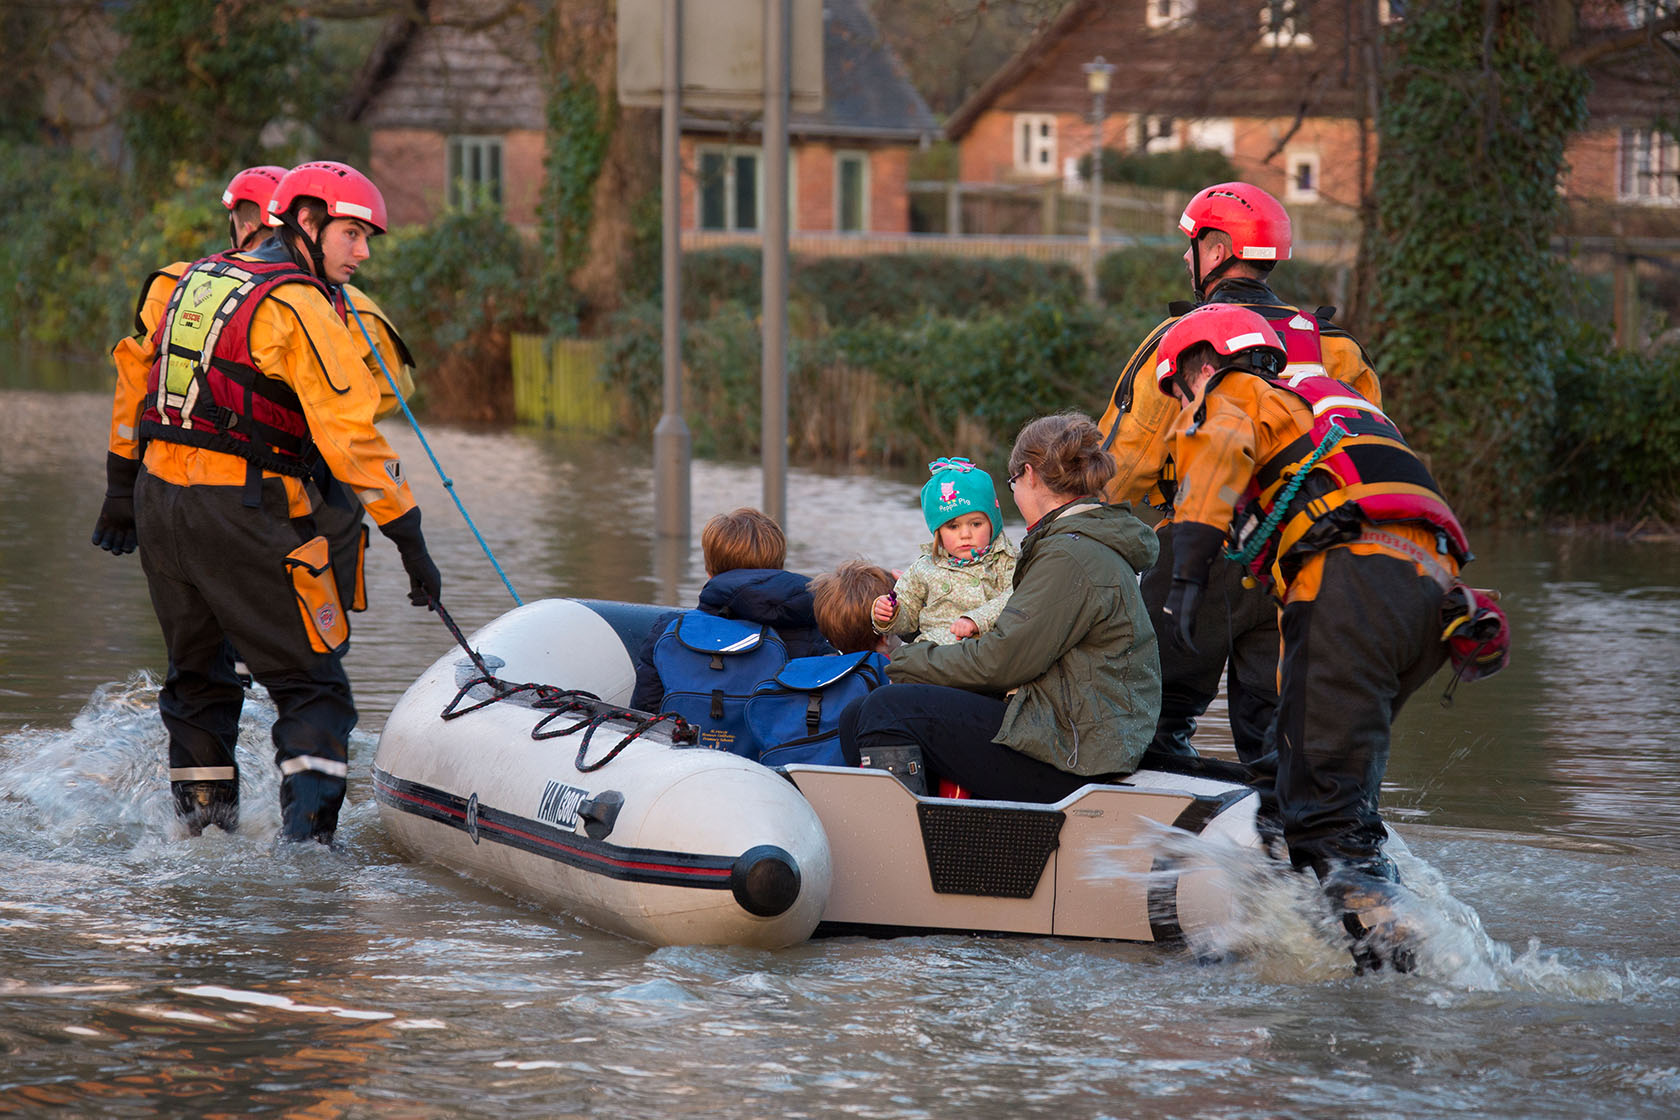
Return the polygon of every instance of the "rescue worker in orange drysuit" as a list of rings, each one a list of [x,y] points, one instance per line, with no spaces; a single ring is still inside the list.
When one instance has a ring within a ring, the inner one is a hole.
[[[1183,311],[1176,303],[1173,315],[1152,329],[1124,366],[1099,425],[1119,468],[1105,495],[1110,502],[1150,502],[1169,516],[1157,529],[1162,555],[1143,576],[1142,593],[1159,641],[1163,683],[1161,711],[1151,750],[1157,754],[1194,755],[1190,739],[1225,676],[1231,731],[1240,761],[1252,764],[1271,750],[1268,738],[1275,708],[1278,637],[1275,609],[1263,591],[1243,587],[1235,567],[1220,564],[1210,576],[1210,592],[1202,601],[1198,628],[1204,639],[1193,650],[1180,643],[1161,615],[1173,569],[1170,532],[1175,480],[1168,439],[1179,407],[1158,389],[1153,376],[1158,342]],[[1188,202],[1178,225],[1190,240],[1184,256],[1197,301],[1252,307],[1291,341],[1291,361],[1319,368],[1352,385],[1371,402],[1381,403],[1377,377],[1359,342],[1329,321],[1333,308],[1306,311],[1283,302],[1265,282],[1275,264],[1292,256],[1292,227],[1286,211],[1271,195],[1247,183],[1234,182],[1205,187]]]
[[[1170,437],[1178,481],[1171,531],[1173,559],[1163,614],[1186,649],[1198,643],[1200,604],[1222,568],[1247,574],[1276,597],[1282,641],[1275,790],[1291,862],[1316,872],[1339,918],[1355,938],[1354,953],[1362,966],[1411,967],[1411,949],[1392,922],[1398,872],[1381,847],[1386,836],[1377,797],[1388,758],[1391,721],[1401,706],[1444,662],[1443,606],[1470,554],[1463,530],[1426,467],[1375,403],[1319,370],[1292,371],[1284,343],[1262,315],[1248,308],[1211,303],[1187,313],[1164,333],[1152,381],[1182,407]]]
[[[117,372],[108,448],[107,491],[91,543],[120,556],[135,549],[132,491],[141,453],[137,432],[153,355],[151,343],[176,283],[192,262],[178,261],[156,271],[143,283],[135,314],[136,333],[120,341],[112,353]],[[413,390],[413,357],[381,307],[352,283],[331,286],[335,305],[354,339],[363,337],[350,308],[354,307],[374,342],[366,362],[380,401],[375,421],[396,413]],[[327,500],[316,517],[329,542],[341,600],[351,612],[366,609],[361,579],[366,537],[360,505],[325,474],[324,464],[317,467],[317,483]],[[233,176],[220,198],[228,213],[230,249],[251,250],[274,233],[267,223],[267,203],[288,169],[270,164],[246,168]]]
[[[282,836],[330,842],[346,789],[348,736],[357,719],[341,660],[349,628],[326,541],[314,519],[322,503],[316,459],[350,489],[399,550],[416,606],[437,601],[442,581],[427,552],[400,460],[372,425],[380,400],[365,366],[366,342],[348,334],[327,285],[342,285],[368,255],[367,239],[385,230],[385,202],[371,182],[346,165],[321,161],[293,168],[275,185],[266,220],[281,233],[252,251],[220,253],[195,263],[181,276],[149,342],[153,358],[136,436],[144,457],[132,491],[142,563],[171,660],[158,708],[170,735],[170,776],[176,807],[190,831],[237,823],[238,790],[234,748],[243,693],[225,650],[230,640],[277,705],[273,737],[281,775]]]

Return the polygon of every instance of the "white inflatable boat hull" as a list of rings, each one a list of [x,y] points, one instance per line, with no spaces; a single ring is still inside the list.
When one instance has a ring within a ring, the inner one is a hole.
[[[374,788],[384,826],[404,850],[596,926],[653,944],[731,944],[777,947],[804,941],[815,928],[827,898],[831,872],[826,837],[813,809],[784,776],[733,755],[698,749],[674,749],[660,728],[633,741],[599,771],[581,772],[575,762],[582,733],[536,741],[531,732],[550,712],[505,699],[446,721],[441,712],[477,672],[458,648],[439,658],[398,701],[382,733],[374,764]],[[633,662],[611,627],[589,608],[569,600],[544,600],[513,610],[468,639],[499,678],[510,681],[557,681],[621,704],[634,681]],[[595,729],[585,766],[607,754],[632,725],[612,720]],[[554,731],[578,724],[582,716],[562,716],[548,724]]]
[[[577,758],[582,733],[536,739],[583,722],[515,697],[463,712],[490,694],[484,686],[459,696],[478,673],[461,649],[440,656],[394,707],[375,754],[374,785],[382,822],[404,850],[552,909],[649,944],[791,945],[816,933],[989,932],[1164,942],[1226,921],[1231,908],[1217,864],[1190,861],[1165,837],[1190,833],[1223,844],[1257,846],[1255,792],[1235,782],[1145,770],[1116,785],[1088,785],[1055,805],[916,797],[885,771],[798,765],[779,772],[722,752],[671,745],[664,724],[628,743],[600,769],[593,769],[634,724],[610,719],[595,730],[581,770]],[[658,609],[597,601],[545,600],[512,610],[468,639],[498,679],[587,691],[612,704],[627,704],[634,680],[633,656]]]

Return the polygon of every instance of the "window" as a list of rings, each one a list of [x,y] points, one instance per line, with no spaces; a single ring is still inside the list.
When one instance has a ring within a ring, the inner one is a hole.
[[[1175,119],[1166,115],[1146,115],[1138,118],[1138,148],[1145,152],[1157,152],[1175,150],[1180,146],[1177,141]]]
[[[1180,27],[1186,23],[1194,10],[1194,0],[1146,0],[1146,25],[1152,29]]]
[[[1260,11],[1261,45],[1268,48],[1310,48],[1314,43],[1304,29],[1300,9],[1300,0],[1267,0]]]
[[[1302,203],[1319,201],[1319,156],[1317,152],[1294,151],[1286,154],[1285,160],[1286,172],[1285,202]]]
[[[1619,153],[1618,195],[1621,200],[1669,203],[1680,203],[1680,141],[1662,131],[1654,130],[1622,129],[1620,134]]]
[[[1187,146],[1191,148],[1218,151],[1229,157],[1235,154],[1235,122],[1228,118],[1211,118],[1188,122],[1187,128]]]
[[[698,154],[698,228],[705,230],[754,231],[762,227],[760,155],[758,149],[724,148],[701,148]]]
[[[1056,143],[1056,120],[1052,114],[1016,114],[1015,119],[1015,135],[1014,158],[1016,170],[1041,175],[1054,175],[1057,168]]]
[[[500,137],[460,136],[450,138],[447,143],[448,165],[448,206],[454,210],[468,213],[482,206],[499,207],[502,202],[502,141]]]
[[[837,230],[843,232],[863,232],[869,228],[869,164],[867,152],[837,152],[835,156],[835,222]]]
[[[1680,10],[1680,0],[1627,0],[1622,5],[1628,27],[1633,28],[1641,27],[1674,14]]]

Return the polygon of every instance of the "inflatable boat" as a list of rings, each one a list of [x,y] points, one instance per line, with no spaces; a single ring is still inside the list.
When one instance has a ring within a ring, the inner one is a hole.
[[[680,742],[672,721],[623,708],[633,689],[635,654],[664,608],[593,600],[552,599],[526,604],[498,618],[429,667],[395,705],[379,741],[372,780],[382,823],[404,851],[590,924],[655,945],[708,944],[783,947],[820,934],[960,931],[1165,942],[1224,921],[1230,908],[1217,867],[1185,860],[1184,833],[1238,846],[1257,846],[1255,792],[1236,781],[1145,769],[1111,784],[1090,784],[1054,804],[916,796],[887,771],[811,765],[770,768],[737,756]]]

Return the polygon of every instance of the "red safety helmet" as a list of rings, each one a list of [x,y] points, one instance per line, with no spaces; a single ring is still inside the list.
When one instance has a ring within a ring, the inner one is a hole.
[[[1264,317],[1247,307],[1236,304],[1204,304],[1181,317],[1169,328],[1157,346],[1156,381],[1164,394],[1172,395],[1168,384],[1178,373],[1178,360],[1183,353],[1200,343],[1207,343],[1234,365],[1241,365],[1272,373],[1281,372],[1287,361],[1286,350],[1276,331]],[[1181,378],[1180,383],[1188,391],[1188,384]]]
[[[267,225],[274,227],[282,226],[282,218],[299,198],[312,197],[324,200],[329,218],[351,218],[367,222],[378,233],[385,233],[387,226],[387,210],[381,193],[365,175],[345,164],[333,161],[313,161],[298,165],[285,173],[268,202]]]
[[[1179,227],[1193,242],[1207,230],[1218,230],[1231,237],[1235,258],[1247,261],[1273,262],[1290,259],[1292,251],[1292,228],[1290,218],[1281,204],[1267,192],[1245,182],[1228,182],[1204,188],[1189,201],[1179,221]]]
[[[252,202],[266,215],[267,205],[276,187],[287,173],[287,168],[271,165],[260,165],[244,169],[233,176],[222,195],[222,203],[226,209],[232,210],[241,202]]]

